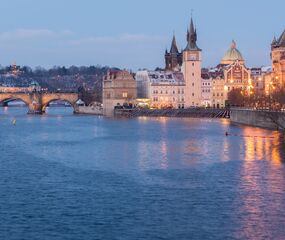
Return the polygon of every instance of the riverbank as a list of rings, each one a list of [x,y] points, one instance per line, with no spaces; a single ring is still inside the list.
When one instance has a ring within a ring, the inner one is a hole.
[[[284,130],[285,126],[285,112],[277,111],[260,110],[250,109],[236,108],[232,108],[230,118],[232,123],[242,124],[257,127],[274,130]]]
[[[130,118],[143,116],[150,117],[182,117],[203,118],[230,118],[230,113],[229,109],[223,109],[203,108],[192,108],[188,109],[115,109],[114,112],[114,116],[117,117],[128,117]]]
[[[74,113],[77,114],[95,115],[103,115],[103,109],[101,108],[99,108],[95,106],[76,106],[74,109]]]

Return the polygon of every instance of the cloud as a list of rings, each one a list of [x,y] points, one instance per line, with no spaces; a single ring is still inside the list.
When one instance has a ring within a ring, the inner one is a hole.
[[[93,37],[81,38],[69,41],[69,44],[72,45],[92,44],[97,44],[104,43],[102,44],[111,43],[132,43],[130,42],[137,43],[149,43],[154,42],[163,41],[167,38],[160,36],[151,36],[143,34],[121,34],[123,35],[113,36],[101,36]]]
[[[53,31],[48,29],[15,29],[17,30],[6,32],[4,32],[0,33],[0,41],[12,41],[27,40],[43,38],[52,38],[65,37],[69,36],[73,34],[71,31],[67,30],[62,31],[58,32]]]

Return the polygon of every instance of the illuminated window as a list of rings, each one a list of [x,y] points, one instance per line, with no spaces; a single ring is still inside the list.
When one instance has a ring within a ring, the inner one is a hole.
[[[122,93],[123,98],[127,98],[128,97],[128,93],[127,92],[123,92],[123,95]]]

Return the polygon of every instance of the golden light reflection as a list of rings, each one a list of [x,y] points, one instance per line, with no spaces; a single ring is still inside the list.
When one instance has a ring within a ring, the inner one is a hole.
[[[238,236],[244,239],[261,239],[259,236],[270,230],[267,222],[266,211],[273,213],[271,221],[279,221],[278,217],[274,218],[274,216],[278,216],[279,210],[283,203],[281,198],[276,197],[277,201],[268,205],[268,202],[272,195],[277,193],[277,195],[283,192],[284,186],[284,177],[281,170],[279,171],[282,160],[280,145],[280,138],[279,134],[256,128],[245,127],[243,132],[244,140],[245,161],[244,161],[241,169],[239,185],[239,193],[237,201],[242,203],[239,203],[240,212],[244,213],[241,218],[242,236]],[[259,161],[253,161],[256,160],[264,160],[269,162],[269,164],[259,164]]]
[[[265,160],[269,161],[276,166],[280,166],[282,162],[282,158],[281,155],[279,147],[278,149],[279,140],[278,135],[274,134],[269,135],[268,132],[258,128],[245,127],[243,131],[244,142],[245,160],[248,161],[261,160]]]

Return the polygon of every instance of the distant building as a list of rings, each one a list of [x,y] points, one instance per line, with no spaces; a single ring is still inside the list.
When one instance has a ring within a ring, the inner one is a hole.
[[[211,101],[212,105],[211,106],[215,108],[222,108],[226,107],[227,93],[227,88],[225,84],[225,79],[220,77],[218,77],[212,80],[212,94]]]
[[[178,71],[181,69],[182,61],[182,52],[179,52],[176,41],[175,35],[174,34],[172,41],[170,50],[169,53],[167,49],[166,48],[165,55],[165,69],[167,70],[174,71]]]
[[[114,112],[114,108],[117,106],[119,107],[126,106],[124,107],[134,106],[137,95],[137,89],[136,82],[131,74],[127,71],[116,70],[108,71],[108,72],[104,79],[103,84],[103,114],[107,116],[113,116]]]
[[[202,83],[201,87],[202,91],[202,98],[201,105],[204,107],[208,107],[212,106],[212,79],[208,73],[202,73]]]
[[[143,71],[137,71],[136,75],[138,98],[143,99],[149,100],[149,106],[153,108],[185,108],[185,83],[182,72],[164,71],[149,71],[145,70]]]
[[[281,87],[285,87],[285,29],[278,39],[274,38],[271,45],[271,50],[272,68],[272,85],[275,85]]]
[[[212,101],[213,107],[226,107],[226,102],[228,98],[228,93],[232,90],[236,89],[240,89],[243,94],[253,94],[253,83],[251,77],[251,71],[245,65],[245,61],[240,51],[237,49],[235,40],[234,42],[233,40],[230,47],[227,51],[221,61],[216,70],[216,77],[213,78],[213,90]]]

